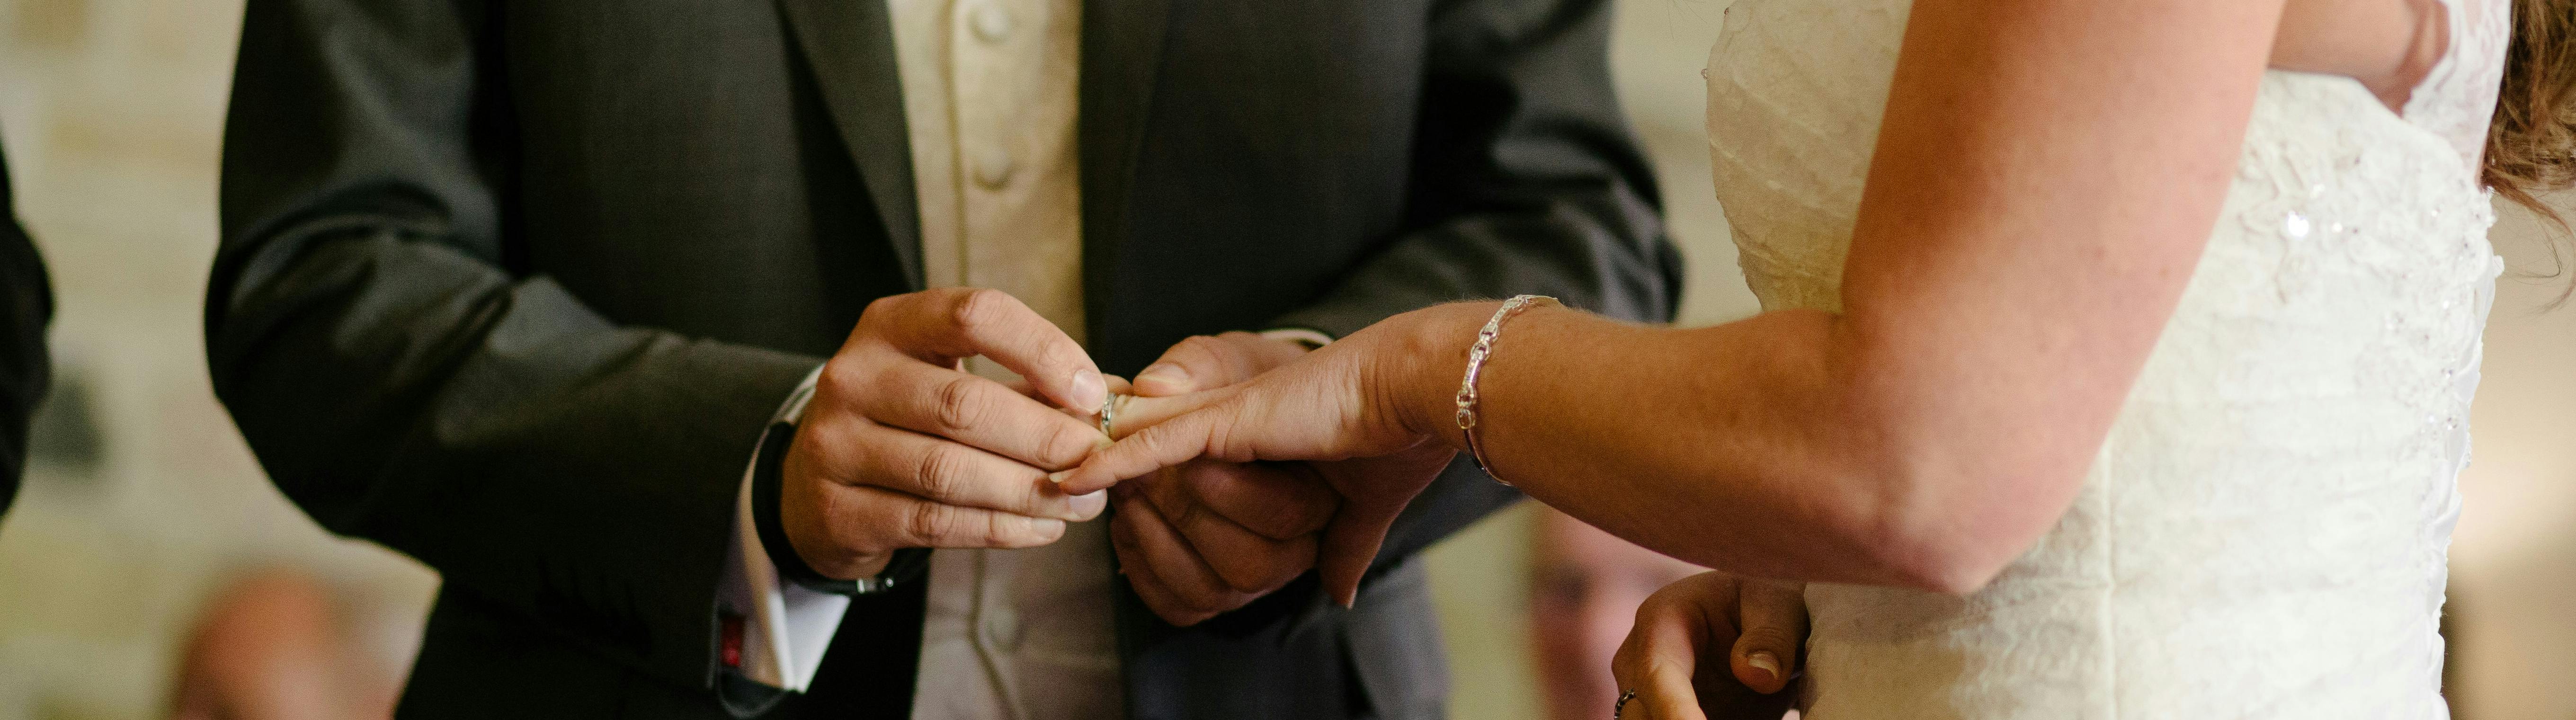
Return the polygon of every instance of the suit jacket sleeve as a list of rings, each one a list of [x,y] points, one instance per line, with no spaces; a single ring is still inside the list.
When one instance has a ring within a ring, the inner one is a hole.
[[[819,360],[615,323],[548,278],[524,271],[508,238],[509,146],[506,107],[479,0],[250,0],[224,146],[221,241],[209,287],[205,332],[213,386],[278,487],[324,527],[405,552],[441,572],[449,592],[469,592],[657,678],[704,687],[714,678],[712,609],[743,462],[771,413]]]
[[[1681,261],[1665,236],[1651,172],[1626,130],[1606,67],[1610,0],[1448,0],[1435,4],[1411,191],[1418,228],[1394,238],[1321,301],[1281,318],[1280,326],[1311,327],[1341,337],[1394,314],[1447,301],[1531,293],[1556,296],[1570,305],[1633,321],[1669,321],[1677,307]],[[1520,497],[1461,461],[1417,499],[1398,522],[1380,555],[1380,567],[1390,565]]]
[[[48,281],[40,256],[16,222],[10,184],[5,171],[5,157],[0,157],[0,517],[11,504],[24,463],[29,419],[47,384],[49,369],[45,335],[52,308]]]

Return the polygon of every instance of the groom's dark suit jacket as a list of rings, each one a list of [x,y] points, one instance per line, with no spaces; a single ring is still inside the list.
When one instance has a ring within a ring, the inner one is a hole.
[[[15,219],[12,190],[6,171],[5,153],[0,153],[0,519],[13,501],[24,461],[29,417],[47,385],[49,366],[44,333],[52,310],[48,280],[39,255]]]
[[[870,299],[920,288],[915,195],[885,0],[249,0],[224,151],[222,241],[209,290],[206,337],[214,385],[278,487],[327,528],[411,554],[445,578],[400,713],[404,718],[720,718],[713,596],[744,468],[765,421],[805,373],[840,344]],[[1086,0],[1082,13],[1079,137],[1090,346],[1106,372],[1130,373],[1188,334],[1294,325],[1346,334],[1394,313],[1450,299],[1535,291],[1626,318],[1664,320],[1674,308],[1679,263],[1661,234],[1649,172],[1623,127],[1604,66],[1608,0]],[[1308,580],[1201,627],[1172,629],[1124,596],[1119,621],[1130,715],[1140,718],[1439,718],[1448,683],[1416,551],[1516,497],[1472,472],[1452,472],[1405,516],[1354,612],[1331,607]],[[912,691],[921,602],[918,593],[862,599],[847,616],[810,694],[788,698],[770,717],[898,718]]]

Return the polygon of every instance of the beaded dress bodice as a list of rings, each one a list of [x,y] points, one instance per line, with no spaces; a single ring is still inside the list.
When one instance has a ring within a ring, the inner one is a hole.
[[[2275,71],[2264,77],[2237,171],[2205,253],[2072,505],[2054,529],[1985,589],[1963,598],[1868,586],[1812,585],[1808,718],[2445,718],[2439,686],[2445,557],[2459,504],[2455,478],[2468,459],[2466,418],[2480,360],[2480,335],[2500,264],[2485,238],[2493,210],[2475,172],[2500,78],[2510,0],[2446,0],[2454,36],[2445,57],[2398,114],[2349,78]],[[1838,308],[1840,274],[1909,5],[1908,0],[1738,0],[1710,62],[1709,122],[1716,181],[1750,286],[1766,308]]]

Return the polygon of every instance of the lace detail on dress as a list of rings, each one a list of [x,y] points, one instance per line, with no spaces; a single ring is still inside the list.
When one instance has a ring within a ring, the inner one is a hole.
[[[2512,0],[2438,0],[2450,14],[2451,41],[2444,55],[2410,97],[2401,113],[2407,121],[2448,141],[2471,167],[2478,167],[2497,100],[2511,30]]]
[[[2469,401],[2476,385],[2481,333],[2500,264],[2484,238],[2494,216],[2475,169],[2500,72],[2506,0],[2451,0],[2454,45],[2398,115],[2350,78],[2273,71],[2264,77],[2233,183],[2202,258],[2067,515],[1986,589],[1964,598],[1859,586],[1810,586],[1809,718],[2442,718],[2440,618],[2449,538],[2459,508],[2455,477],[2467,460]],[[1842,266],[1909,6],[1907,0],[1737,0],[1710,63],[1709,126],[1717,186],[1749,283],[1766,308],[1837,308]]]

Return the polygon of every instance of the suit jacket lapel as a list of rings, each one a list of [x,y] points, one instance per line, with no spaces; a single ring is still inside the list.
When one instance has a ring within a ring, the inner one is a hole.
[[[1078,129],[1083,221],[1086,323],[1095,347],[1108,337],[1105,333],[1120,245],[1131,234],[1128,214],[1137,156],[1142,143],[1171,0],[1083,0]]]
[[[916,192],[904,103],[886,0],[778,0],[814,73],[822,97],[886,227],[887,237],[914,289],[923,287]]]

